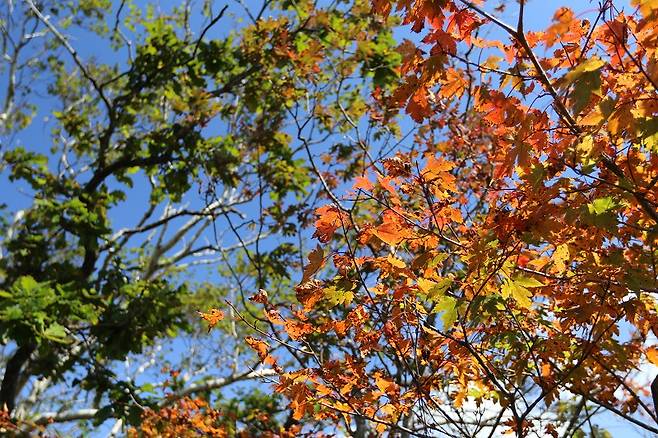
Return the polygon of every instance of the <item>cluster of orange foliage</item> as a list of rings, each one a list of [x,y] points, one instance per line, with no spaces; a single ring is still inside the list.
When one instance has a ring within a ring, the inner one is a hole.
[[[207,406],[206,402],[200,399],[183,398],[172,406],[165,407],[157,411],[151,410],[146,411],[139,429],[131,429],[128,433],[128,437],[146,437],[182,438],[203,436],[228,437],[225,429],[219,423],[221,413]]]
[[[208,402],[200,398],[193,399],[186,397],[158,410],[147,409],[142,416],[142,422],[138,428],[131,428],[128,432],[128,438],[159,438],[226,437],[236,437],[245,438],[253,436],[253,431],[235,427],[233,419],[227,419],[226,414],[210,406]],[[299,436],[301,427],[296,424],[286,428],[280,427],[275,430],[259,430],[258,435],[263,437],[290,438]],[[268,419],[266,413],[259,413],[260,419],[265,423]]]
[[[374,1],[375,12],[385,16],[395,11],[423,37],[422,44],[402,43],[401,85],[391,92],[375,90],[370,111],[372,118],[388,124],[402,107],[420,125],[411,146],[382,161],[369,163],[346,197],[328,196],[335,201],[317,210],[316,236],[320,244],[311,254],[297,291],[299,306],[264,302],[266,316],[277,330],[249,342],[263,360],[281,370],[277,391],[287,395],[296,420],[342,424],[354,435],[367,423],[374,431],[426,436],[449,429],[461,437],[473,434],[462,412],[487,404],[500,412],[487,426],[525,436],[531,432],[558,437],[557,425],[540,421],[538,414],[569,396],[609,412],[655,434],[657,418],[645,386],[631,377],[645,359],[658,365],[658,352],[647,340],[651,333],[657,336],[658,243],[658,1],[634,1],[631,13],[623,13],[607,0],[585,20],[566,7],[556,11],[551,25],[544,32],[525,30],[525,0],[519,0],[516,23],[508,25],[487,9],[489,2],[458,0]],[[270,349],[284,344],[297,366],[271,356]],[[486,27],[507,35],[499,40],[482,38]]]

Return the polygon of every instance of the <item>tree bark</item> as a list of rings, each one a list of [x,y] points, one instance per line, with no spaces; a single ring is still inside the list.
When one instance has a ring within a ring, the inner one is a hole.
[[[7,363],[0,388],[0,408],[3,408],[7,410],[11,413],[15,407],[15,401],[17,394],[20,378],[20,374],[24,364],[26,363],[35,349],[34,345],[29,344],[21,346],[17,349]]]

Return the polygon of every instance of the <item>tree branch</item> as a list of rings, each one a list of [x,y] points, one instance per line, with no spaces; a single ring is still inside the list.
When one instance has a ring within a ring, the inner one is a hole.
[[[107,109],[108,114],[112,115],[112,106],[110,102],[104,94],[102,88],[85,67],[77,52],[69,42],[50,21],[48,18],[41,13],[32,0],[24,0],[29,7],[40,21],[44,23],[48,28],[62,44],[72,57],[75,63],[81,71],[82,75],[90,82],[103,101]]]
[[[238,375],[234,375],[224,378],[211,379],[206,381],[191,385],[168,396],[166,400],[161,403],[158,407],[166,407],[185,397],[195,393],[204,392],[222,388],[241,381],[262,378],[272,376],[277,374],[275,370],[271,369],[263,369],[261,370],[251,370]],[[82,409],[65,411],[63,412],[48,412],[39,414],[30,421],[35,425],[46,425],[50,423],[60,423],[74,421],[93,419],[99,409],[89,408]]]

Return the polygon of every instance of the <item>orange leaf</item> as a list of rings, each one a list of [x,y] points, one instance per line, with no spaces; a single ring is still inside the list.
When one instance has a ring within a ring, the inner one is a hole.
[[[224,319],[224,312],[217,309],[211,308],[208,313],[204,313],[199,311],[197,312],[200,316],[200,317],[208,322],[208,332],[217,325],[218,322]]]
[[[268,300],[268,296],[266,291],[262,289],[259,289],[259,292],[249,298],[249,300],[258,303],[263,304],[267,304]]]
[[[268,354],[269,347],[266,343],[251,336],[245,337],[245,342],[256,352],[260,359],[264,363],[272,365],[275,364],[274,358]]]
[[[380,239],[386,243],[393,246],[400,242],[402,239],[399,232],[399,227],[394,223],[389,223],[382,224],[375,229],[373,233]]]
[[[372,230],[374,235],[384,242],[392,246],[396,245],[406,238],[410,237],[410,232],[404,225],[400,223],[400,218],[394,213],[389,211],[384,214],[383,223]]]
[[[313,331],[313,326],[307,323],[290,321],[286,321],[284,325],[286,331],[290,337],[294,340],[298,340],[305,336]]]
[[[327,205],[316,209],[315,214],[317,218],[315,224],[316,230],[313,237],[317,237],[320,242],[326,243],[331,239],[338,228],[342,226],[346,226],[346,219],[340,210],[335,205]]]
[[[361,189],[365,191],[371,191],[374,187],[374,185],[367,177],[359,176],[355,178],[355,182],[353,186],[354,189]]]

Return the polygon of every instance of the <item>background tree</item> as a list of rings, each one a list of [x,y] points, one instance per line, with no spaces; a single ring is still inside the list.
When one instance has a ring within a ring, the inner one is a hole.
[[[65,432],[67,421],[79,432],[91,428],[117,434],[126,423],[139,423],[144,413],[199,396],[219,403],[237,431],[247,419],[252,431],[282,427],[288,415],[274,397],[245,390],[243,382],[276,372],[244,344],[243,337],[254,332],[232,319],[219,323],[209,339],[196,314],[227,297],[251,322],[261,318],[246,297],[264,287],[272,300],[290,301],[295,270],[301,270],[305,226],[319,198],[361,169],[370,157],[365,139],[376,134],[393,138],[391,132],[362,121],[369,84],[388,88],[401,58],[393,49],[389,20],[374,16],[365,2],[333,2],[321,7],[311,2],[266,1],[258,6],[185,2],[168,9],[146,2],[91,0],[68,2],[26,0],[3,3],[0,21],[2,37],[2,175],[7,204],[3,213],[0,270],[0,331],[3,345],[0,402],[23,433],[44,427]],[[203,313],[214,326],[220,314]],[[262,424],[251,421],[257,413]]]

